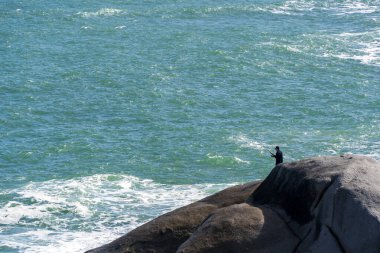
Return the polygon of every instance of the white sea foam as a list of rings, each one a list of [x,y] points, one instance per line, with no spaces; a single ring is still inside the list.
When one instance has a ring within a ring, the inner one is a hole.
[[[36,183],[32,182],[25,186],[5,193],[18,196],[0,208],[0,222],[3,226],[0,235],[0,244],[26,252],[82,252],[86,250],[103,244],[118,237],[134,228],[163,213],[200,199],[229,185],[223,184],[173,185],[160,184],[150,180],[124,175],[101,174],[92,176],[66,180],[53,180]],[[18,228],[24,228],[16,233],[9,233],[9,231]]]
[[[279,5],[274,5],[274,4],[263,6],[250,7],[247,9],[263,12],[269,12],[273,14],[286,15],[302,15],[306,12],[312,11],[315,7],[315,3],[312,1],[302,1],[288,0],[290,1],[286,1]]]
[[[302,11],[303,12],[310,11],[314,9],[316,5],[314,1],[300,0],[301,1],[292,0],[288,0],[281,4],[268,4],[264,5],[260,4],[228,4],[221,6],[208,7],[199,9],[185,8],[181,10],[185,13],[195,14],[203,16],[206,15],[234,12],[269,12],[274,14],[289,15],[303,15]],[[167,18],[172,18],[174,15],[165,14],[164,17]]]
[[[220,155],[212,154],[208,153],[210,154],[207,154],[207,157],[210,159],[223,159],[224,157]]]
[[[348,0],[341,2],[325,2],[310,0],[288,0],[283,2],[274,4],[228,4],[220,6],[208,7],[199,9],[187,8],[182,9],[182,13],[200,15],[200,16],[234,12],[263,12],[281,15],[289,15],[298,16],[313,12],[314,11],[323,11],[333,15],[366,14],[373,13],[379,10],[379,5],[380,4]],[[166,13],[162,16],[165,18],[171,18],[176,16]]]
[[[380,161],[380,141],[376,141],[378,142],[373,142],[371,143],[372,147],[372,149],[368,155]]]
[[[362,52],[364,53],[360,55],[346,54],[347,53],[338,54],[324,54],[325,57],[335,57],[341,59],[347,59],[356,60],[364,64],[380,66],[380,61],[379,52],[377,48],[375,52],[373,49],[365,50],[365,48]]]
[[[342,59],[350,59],[359,61],[363,64],[380,66],[380,30],[374,30],[376,31],[371,31],[356,33],[342,33],[337,35],[336,38],[341,44],[346,45],[346,51],[339,53],[324,53],[323,56],[328,57],[334,57]]]
[[[115,235],[119,234],[119,235],[123,234],[123,231],[115,229],[101,232],[97,231],[91,232],[68,232],[60,233],[40,229],[23,233],[20,233],[16,236],[12,236],[2,239],[6,236],[0,236],[0,240],[2,241],[2,245],[19,250],[26,253],[42,253],[40,252],[48,253],[83,252],[86,250],[99,246],[99,242],[105,243],[115,239]],[[21,239],[25,239],[35,242],[28,245],[19,240]]]
[[[285,1],[282,5],[278,6],[273,6],[267,9],[270,12],[274,14],[297,15],[301,15],[304,12],[308,11],[312,11],[315,7],[315,3],[312,1],[304,1],[288,0],[290,1]]]
[[[0,209],[0,224],[17,224],[21,219],[27,215],[30,218],[41,218],[45,215],[43,211],[44,211],[44,209],[38,206],[26,206],[16,201],[9,201],[4,207]]]
[[[317,10],[331,12],[335,15],[365,14],[368,14],[376,12],[380,10],[380,4],[373,2],[366,2],[354,1],[350,0],[341,2],[324,2],[305,0],[298,1],[294,0],[286,1],[280,5],[270,5],[263,7],[257,8],[262,11],[269,12],[274,14],[291,15],[302,15],[306,12]]]
[[[206,155],[208,159],[227,164],[235,163],[242,164],[250,164],[250,162],[242,159],[238,157],[234,156],[235,157],[225,156],[210,153]]]
[[[237,163],[250,164],[250,162],[245,160],[243,160],[237,157],[234,157],[235,161],[239,162]]]
[[[271,4],[269,5],[248,5],[240,6],[236,8],[237,10],[253,12],[269,12],[274,14],[287,15],[303,15],[303,12],[312,11],[315,7],[315,3],[312,1],[300,1],[290,0],[278,5]]]
[[[79,12],[76,14],[82,17],[87,18],[97,16],[116,16],[122,14],[124,11],[120,9],[110,8],[103,8],[99,10],[94,12]]]
[[[291,52],[300,53],[303,51],[298,48],[294,46],[285,46],[286,49]]]
[[[230,137],[229,140],[234,142],[242,147],[252,148],[257,150],[261,152],[263,152],[267,149],[271,147],[270,146],[263,142],[260,142],[247,137],[246,135],[241,134],[239,135]]]
[[[281,46],[285,48],[289,51],[300,53],[314,57],[320,57],[344,59],[354,60],[366,65],[376,66],[380,66],[380,30],[371,30],[359,32],[346,32],[335,34],[327,34],[323,35],[315,34],[304,34],[296,41],[290,43],[290,45]],[[269,47],[273,44],[268,43]],[[267,46],[264,43],[262,45]]]
[[[336,6],[331,8],[335,13],[335,15],[340,15],[361,14],[366,14],[373,13],[379,10],[380,9],[379,5],[373,4],[368,3],[370,2],[349,1],[346,1],[341,4],[336,5]]]
[[[380,160],[380,141],[373,141],[372,135],[368,133],[354,138],[346,138],[342,136],[339,136],[334,139],[332,143],[328,142],[323,143],[322,146],[326,147],[323,153],[326,154],[335,155],[347,153],[354,154],[359,154],[368,156],[378,160]],[[348,149],[351,152],[347,152]]]

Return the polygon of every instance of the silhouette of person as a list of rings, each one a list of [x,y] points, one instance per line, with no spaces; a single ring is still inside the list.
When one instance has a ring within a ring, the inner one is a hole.
[[[277,165],[283,162],[283,156],[282,152],[279,147],[280,146],[276,146],[275,148],[276,152],[276,154],[272,154],[271,157],[275,157],[276,161],[276,165]]]

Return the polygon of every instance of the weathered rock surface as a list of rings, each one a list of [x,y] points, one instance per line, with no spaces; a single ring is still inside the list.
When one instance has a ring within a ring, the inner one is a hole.
[[[380,253],[380,163],[373,159],[362,156],[346,155],[344,156],[318,157],[291,163],[285,163],[275,167],[263,183],[255,182],[229,188],[204,199],[166,214],[138,228],[109,244],[88,252],[161,253],[270,253],[304,252],[319,253],[345,253]]]
[[[380,163],[373,159],[363,156],[346,155],[335,157],[322,157],[284,164],[275,168],[257,190],[249,198],[248,202],[256,206],[271,206],[285,220],[291,229],[301,240],[296,252],[327,252],[341,252],[373,253],[380,252]]]
[[[175,210],[159,217],[139,227],[125,235],[108,244],[96,249],[88,251],[92,253],[106,253],[104,252],[117,253],[121,252],[128,253],[165,253],[176,252],[177,248],[190,237],[193,231],[215,210],[236,204],[243,203],[259,185],[261,181],[257,181],[246,184],[230,187],[206,198]]]
[[[284,222],[272,209],[264,207],[258,208],[248,204],[244,203],[234,205],[216,210],[199,228],[186,242],[181,245],[177,252],[182,253],[199,253],[208,252],[212,253],[225,252],[292,252],[299,240],[287,227]]]

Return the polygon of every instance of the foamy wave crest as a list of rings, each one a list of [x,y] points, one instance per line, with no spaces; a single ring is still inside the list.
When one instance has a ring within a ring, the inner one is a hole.
[[[324,154],[337,155],[346,153],[355,154],[365,155],[371,157],[380,161],[380,141],[374,141],[372,137],[377,135],[370,130],[372,128],[378,127],[374,125],[372,127],[368,128],[368,133],[361,134],[360,136],[353,138],[349,138],[342,136],[337,136],[336,138],[322,144],[321,146],[325,147]]]
[[[341,43],[346,44],[348,51],[340,53],[325,53],[324,56],[327,57],[334,57],[342,59],[350,59],[359,61],[363,64],[380,66],[380,30],[375,31],[371,31],[363,33],[342,33],[337,36]]]
[[[97,16],[116,16],[122,14],[124,11],[120,9],[108,8],[103,8],[95,12],[79,12],[76,14],[86,18]]]
[[[250,164],[250,162],[242,159],[238,157],[234,156],[224,156],[216,154],[212,154],[211,153],[207,154],[207,160],[204,162],[211,164],[219,166],[232,166],[236,164]]]
[[[379,10],[379,4],[374,2],[370,3],[366,2],[353,1],[333,2],[328,2],[309,0],[289,0],[277,3],[243,3],[245,4],[237,3],[231,3],[218,6],[208,6],[200,8],[189,7],[178,9],[161,9],[161,8],[148,11],[150,13],[160,14],[164,18],[171,18],[184,15],[189,16],[201,16],[216,15],[230,13],[252,13],[261,12],[270,13],[278,15],[288,15],[299,16],[306,15],[314,11],[328,12],[329,14],[336,15],[353,14],[360,13],[367,14],[375,12]]]
[[[180,16],[203,16],[226,14],[253,13],[258,13],[262,12],[285,15],[304,15],[304,12],[312,11],[316,7],[316,3],[313,1],[302,0],[298,1],[294,0],[289,0],[279,4],[248,3],[250,4],[233,3],[225,4],[218,6],[204,6],[201,8],[188,7],[179,9],[159,9],[148,11],[150,12],[154,12],[161,15],[161,17],[166,18],[172,18]]]
[[[380,161],[380,141],[376,141],[378,142],[373,142],[372,145],[373,148],[369,154],[369,156],[370,156]]]
[[[234,142],[242,147],[252,148],[261,152],[263,152],[269,148],[271,147],[268,144],[251,139],[246,136],[241,134],[242,135],[240,135],[229,137],[229,140]]]
[[[219,7],[207,8],[203,11],[207,14],[212,13],[231,12],[235,11],[242,12],[269,12],[274,14],[291,15],[302,15],[302,12],[310,11],[314,9],[315,5],[314,1],[301,1],[289,0],[280,5],[276,5],[272,4],[268,5],[253,4],[245,5],[230,5]]]
[[[31,183],[21,188],[6,192],[5,195],[14,196],[13,199],[0,207],[0,244],[8,247],[26,252],[80,252],[103,244],[112,240],[138,226],[163,213],[197,200],[228,186],[227,184],[171,185],[160,184],[150,180],[145,180],[132,176],[104,174],[67,180],[52,180],[44,182]]]
[[[274,14],[293,15],[302,15],[302,13],[308,11],[312,11],[315,7],[315,2],[313,1],[299,1],[291,0],[289,1],[285,1],[282,5],[278,6],[272,6],[264,10],[270,12]]]
[[[337,5],[337,6],[332,8],[336,15],[340,15],[359,14],[366,14],[373,13],[380,10],[380,7],[378,2],[377,5],[374,1],[371,5],[370,2],[349,1],[346,1],[342,3]]]
[[[290,42],[290,45],[270,45],[272,46],[285,48],[289,51],[293,52],[300,53],[314,57],[321,57],[354,60],[366,65],[380,66],[380,30],[371,30],[355,33],[344,32],[339,34],[327,34],[325,35],[305,34],[301,36],[297,40]]]
[[[380,7],[379,2],[377,1],[370,2],[366,1],[365,2],[355,1],[331,2],[327,2],[311,1],[305,0],[301,1],[289,0],[278,6],[269,6],[262,9],[263,11],[267,11],[271,12],[275,14],[296,15],[302,15],[306,12],[314,11],[315,10],[331,12],[336,15],[362,14],[368,14],[373,13],[379,11]]]

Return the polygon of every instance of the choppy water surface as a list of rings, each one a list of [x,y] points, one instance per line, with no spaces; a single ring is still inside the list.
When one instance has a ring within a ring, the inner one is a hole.
[[[287,162],[312,156],[346,153],[361,153],[380,159],[380,1],[116,1],[5,1],[0,2],[0,170],[0,252],[80,252],[100,245],[169,210],[196,200],[230,185],[265,177],[274,165],[266,150],[281,145]]]

